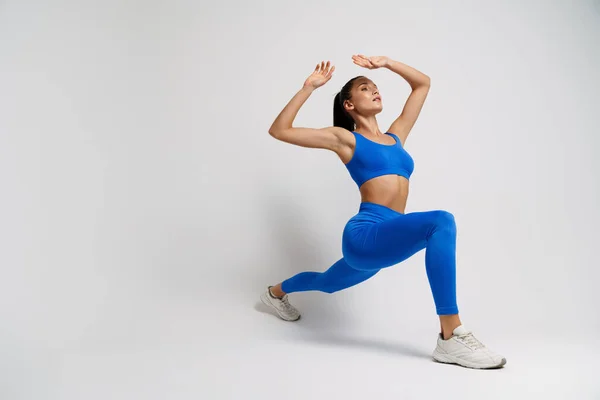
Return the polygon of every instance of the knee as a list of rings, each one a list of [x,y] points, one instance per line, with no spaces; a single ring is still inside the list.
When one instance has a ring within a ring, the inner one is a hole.
[[[334,287],[325,287],[321,289],[323,290],[322,291],[328,294],[332,294],[336,292],[340,291],[340,288]]]
[[[316,289],[320,291],[325,293],[332,294],[340,290],[339,285],[336,284],[337,279],[330,274],[324,273],[318,273],[314,278],[313,285]]]
[[[441,210],[436,212],[436,216],[435,221],[438,228],[449,230],[455,233],[456,229],[456,225],[454,216],[452,213],[445,211]]]

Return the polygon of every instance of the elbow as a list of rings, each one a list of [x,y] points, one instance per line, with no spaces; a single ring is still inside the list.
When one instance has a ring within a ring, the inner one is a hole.
[[[279,131],[273,128],[270,128],[268,132],[271,137],[276,138],[279,132]]]
[[[431,79],[428,75],[424,75],[421,85],[426,87],[429,88],[431,84]]]
[[[420,80],[418,81],[420,82],[415,83],[411,86],[413,91],[415,90],[428,92],[430,88],[430,83],[431,85],[430,79],[427,75]]]
[[[269,135],[277,139],[286,131],[286,128],[282,127],[279,127],[271,126],[268,132],[269,132]]]
[[[429,76],[423,74],[423,76],[413,82],[412,81],[411,87],[414,91],[416,89],[423,90],[421,89],[429,90],[431,84],[431,80]]]

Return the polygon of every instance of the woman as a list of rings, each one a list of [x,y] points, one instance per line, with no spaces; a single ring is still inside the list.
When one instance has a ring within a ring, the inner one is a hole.
[[[413,160],[404,148],[407,137],[419,115],[430,88],[430,77],[411,67],[383,56],[371,57],[356,55],[352,57],[355,64],[368,69],[386,68],[406,79],[412,89],[401,113],[384,134],[379,128],[376,117],[382,110],[382,98],[376,85],[366,77],[358,76],[346,83],[334,100],[334,126],[320,129],[296,128],[291,126],[300,108],[312,93],[330,80],[335,69],[329,62],[321,62],[306,80],[302,88],[285,107],[270,127],[269,133],[276,139],[303,147],[328,149],[336,153],[359,188],[361,201],[358,213],[349,220],[343,231],[342,244],[343,257],[324,272],[303,272],[267,289],[261,296],[261,301],[276,311],[280,318],[289,321],[297,321],[301,314],[289,303],[288,293],[318,290],[329,294],[351,287],[372,277],[381,269],[396,265],[421,250],[426,249],[425,260],[426,270],[441,328],[432,358],[440,362],[457,364],[472,368],[494,368],[504,366],[506,359],[490,350],[475,338],[461,323],[456,302],[456,276],[455,272],[456,228],[453,215],[445,211],[437,211],[404,213],[408,194],[409,180],[414,168]]]

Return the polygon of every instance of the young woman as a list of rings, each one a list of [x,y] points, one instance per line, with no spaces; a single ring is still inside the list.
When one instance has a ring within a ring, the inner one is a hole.
[[[476,339],[461,323],[456,300],[456,276],[455,272],[456,228],[453,215],[445,211],[404,213],[409,189],[409,180],[414,168],[414,161],[404,148],[407,137],[418,117],[429,91],[431,78],[411,67],[383,56],[371,57],[356,55],[352,57],[355,64],[368,69],[387,68],[404,78],[412,89],[401,113],[384,134],[379,128],[376,117],[382,110],[382,98],[378,88],[371,80],[359,75],[347,82],[335,97],[333,111],[333,126],[320,129],[293,127],[293,122],[300,108],[312,93],[330,80],[335,68],[329,61],[318,64],[301,89],[284,108],[268,131],[276,139],[302,147],[327,149],[336,153],[359,188],[361,201],[358,213],[349,220],[343,231],[342,244],[343,257],[324,272],[303,272],[267,289],[261,296],[262,302],[275,310],[279,317],[287,321],[297,321],[301,314],[289,303],[288,294],[305,291],[319,291],[331,293],[351,287],[372,277],[380,270],[397,264],[424,249],[426,271],[441,327],[433,357],[436,361],[457,364],[472,368],[494,368],[503,366],[506,362],[505,358],[493,352]]]

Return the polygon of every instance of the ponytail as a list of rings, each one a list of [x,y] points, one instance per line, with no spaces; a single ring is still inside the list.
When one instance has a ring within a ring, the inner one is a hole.
[[[333,111],[333,125],[337,127],[341,127],[346,129],[353,132],[356,127],[355,122],[348,112],[344,109],[344,101],[351,99],[351,90],[353,86],[353,82],[362,76],[357,76],[346,83],[339,93],[337,93],[334,100]]]
[[[338,92],[335,97],[334,101],[333,110],[333,125],[339,127],[345,128],[345,129],[350,131],[354,131],[355,127],[355,123],[352,117],[348,114],[343,105],[344,100],[342,100],[342,96],[341,92]]]

